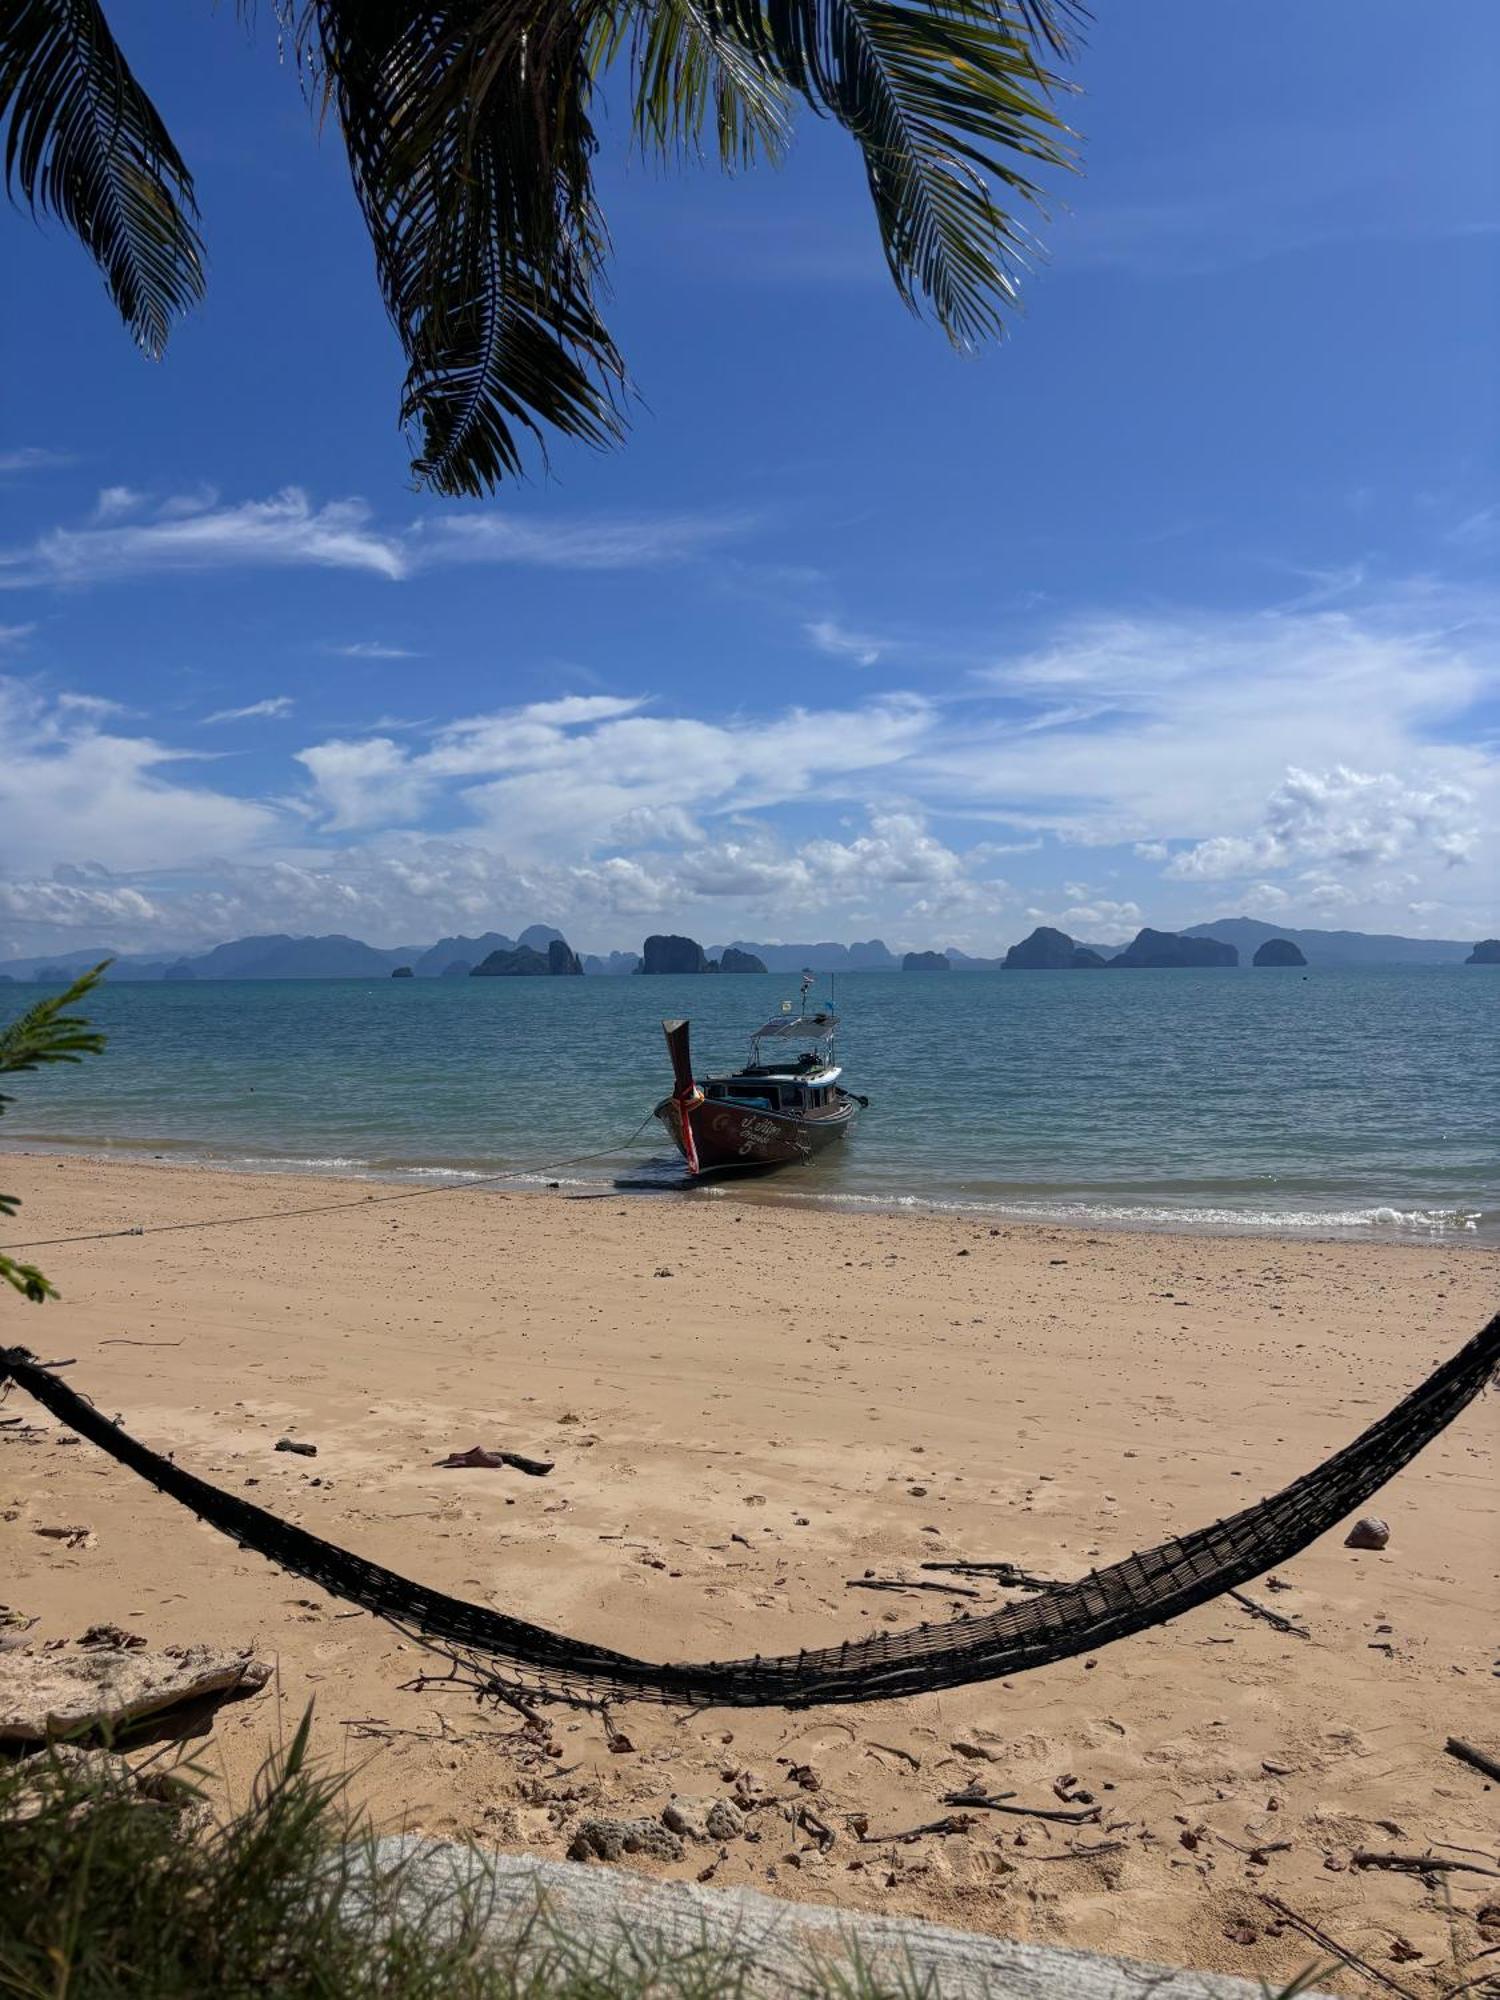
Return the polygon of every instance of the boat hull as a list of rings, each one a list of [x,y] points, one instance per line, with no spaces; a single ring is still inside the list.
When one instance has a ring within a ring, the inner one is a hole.
[[[685,1159],[701,1173],[732,1168],[765,1167],[803,1163],[844,1138],[858,1115],[859,1104],[850,1096],[812,1116],[772,1112],[719,1099],[700,1098],[689,1102],[672,1095],[656,1106],[656,1113]],[[684,1132],[684,1119],[691,1122],[691,1147]]]

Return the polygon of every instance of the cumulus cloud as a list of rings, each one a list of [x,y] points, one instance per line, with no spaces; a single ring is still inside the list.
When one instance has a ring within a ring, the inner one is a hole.
[[[1317,861],[1359,870],[1391,863],[1413,853],[1434,857],[1450,868],[1466,862],[1477,846],[1480,832],[1474,822],[1475,801],[1470,791],[1454,783],[1412,784],[1389,773],[1362,773],[1341,765],[1321,774],[1292,767],[1267,801],[1262,824],[1248,835],[1216,835],[1172,856],[1163,872],[1183,880],[1224,880]]]
[[[930,706],[911,696],[892,696],[860,708],[709,721],[646,714],[640,697],[568,696],[460,720],[436,730],[424,748],[399,744],[389,737],[330,740],[298,752],[331,831],[415,823],[442,801],[512,851],[590,853],[616,827],[640,813],[755,810],[807,795],[844,796],[869,774],[899,764],[932,726]]]

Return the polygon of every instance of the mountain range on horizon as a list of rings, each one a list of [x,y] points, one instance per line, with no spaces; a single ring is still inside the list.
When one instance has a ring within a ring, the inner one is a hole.
[[[113,953],[106,945],[0,961],[0,979],[55,983],[104,958],[113,958],[112,978],[135,983],[223,980],[382,978],[405,966],[418,978],[436,978],[470,968],[492,954],[526,947],[543,953],[563,932],[538,922],[512,936],[492,930],[477,936],[449,935],[430,945],[376,947],[340,934],[297,937],[279,933],[227,941],[200,953],[174,956]],[[1186,927],[1180,935],[1218,939],[1237,947],[1245,964],[1268,939],[1286,939],[1300,948],[1310,966],[1443,965],[1464,963],[1475,941],[1416,939],[1402,936],[1280,926],[1247,917],[1230,917]],[[771,973],[899,971],[903,957],[880,940],[778,944],[739,939],[707,948],[714,959],[729,948],[755,954]],[[640,962],[637,953],[617,950],[606,954],[582,954],[583,971],[595,977],[633,973]],[[1005,953],[979,958],[948,946],[943,951],[953,971],[996,970]],[[1101,955],[1114,954],[1123,941],[1085,945]]]

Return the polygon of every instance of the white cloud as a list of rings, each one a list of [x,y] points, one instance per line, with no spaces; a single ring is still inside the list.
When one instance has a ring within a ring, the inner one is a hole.
[[[862,666],[878,664],[887,643],[872,635],[850,630],[832,618],[821,618],[804,625],[805,633],[818,650],[835,657],[850,659]]]
[[[34,621],[29,623],[0,624],[0,648],[21,644],[35,632],[36,628]]]
[[[216,711],[202,718],[205,725],[264,718],[271,719],[289,715],[295,706],[294,698],[283,695],[263,699],[245,706]]]
[[[336,739],[299,751],[331,830],[413,823],[443,800],[510,852],[589,854],[628,816],[639,811],[755,810],[813,793],[824,799],[866,789],[862,778],[900,763],[933,726],[930,707],[912,696],[892,696],[859,708],[717,721],[643,714],[639,697],[568,696],[458,721],[436,731],[425,750],[399,745],[392,738]]]
[[[260,928],[340,928],[387,942],[545,917],[576,928],[588,946],[628,943],[641,920],[760,936],[871,933],[992,953],[1032,918],[1093,939],[1127,936],[1148,920],[1168,929],[1234,909],[1446,936],[1493,934],[1500,867],[1500,754],[1488,705],[1500,685],[1491,607],[1424,588],[1352,610],[1077,620],[945,697],[898,694],[767,713],[675,713],[643,694],[575,693],[447,720],[346,727],[290,751],[271,798],[240,798],[184,776],[182,755],[96,696],[7,687],[0,792],[1,866],[36,932],[110,920],[159,950]],[[219,712],[219,721],[286,714],[288,695]],[[104,856],[114,875],[58,875]],[[150,907],[89,901],[131,890]]]
[[[408,659],[422,657],[415,650],[376,641],[359,641],[342,644],[331,645],[325,650],[342,657],[372,659]]]
[[[142,492],[125,485],[114,485],[100,489],[92,516],[94,523],[103,523],[118,520],[138,510],[146,504],[148,496]]]
[[[0,475],[15,475],[34,471],[66,467],[75,462],[72,454],[41,447],[22,447],[0,451]]]
[[[1344,611],[1086,619],[1067,622],[1050,643],[984,670],[978,682],[1001,706],[967,715],[962,736],[934,746],[922,766],[920,792],[928,801],[989,811],[1084,844],[1249,838],[1260,827],[1268,796],[1284,779],[1289,760],[1311,771],[1390,772],[1418,791],[1459,787],[1483,802],[1495,798],[1500,766],[1464,722],[1500,689],[1500,617],[1494,604],[1411,591]],[[1053,710],[1061,694],[1091,710],[1087,718],[1034,735],[1018,733],[1029,709]]]
[[[52,702],[16,682],[0,682],[0,736],[6,747],[0,762],[0,823],[4,828],[4,868],[14,878],[33,872],[49,875],[58,863],[89,863],[106,854],[117,871],[171,867],[185,855],[237,855],[252,849],[278,829],[280,817],[261,804],[174,779],[171,772],[180,755],[149,737],[124,735],[105,722],[111,706],[92,696]]]
[[[578,570],[636,569],[679,562],[743,530],[742,517],[708,514],[527,521],[494,511],[442,515],[401,526],[378,523],[364,500],[351,498],[317,504],[299,487],[290,486],[269,498],[221,506],[212,492],[170,498],[147,520],[118,520],[122,507],[77,528],[52,528],[29,543],[0,550],[0,587],[89,584],[164,573],[235,568],[306,567],[348,570],[398,582],[433,566],[476,563],[511,564]]]
[[[1472,794],[1459,785],[1440,781],[1424,786],[1406,782],[1389,773],[1365,774],[1340,765],[1320,774],[1292,767],[1267,801],[1262,824],[1249,835],[1217,835],[1173,856],[1163,872],[1184,881],[1230,879],[1315,861],[1359,871],[1418,853],[1453,867],[1467,861],[1479,842]]]

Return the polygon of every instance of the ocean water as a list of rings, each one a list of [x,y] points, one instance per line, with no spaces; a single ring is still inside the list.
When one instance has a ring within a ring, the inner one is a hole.
[[[747,1187],[753,1199],[973,1208],[1003,1216],[1159,1226],[1500,1242],[1500,972],[1462,968],[1041,974],[853,974],[836,984],[846,1082],[871,1100],[849,1142],[819,1160]],[[532,1180],[673,1190],[682,1172],[656,1121],[616,1152],[670,1084],[659,1019],[690,1015],[698,1073],[739,1062],[751,1029],[796,991],[793,979],[767,976],[107,985],[90,1009],[111,1040],[103,1059],[16,1080],[5,1145],[68,1145],[269,1168],[444,1179],[522,1168]],[[0,989],[0,1016],[20,1008],[36,989]]]

